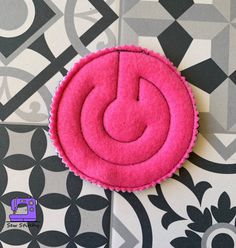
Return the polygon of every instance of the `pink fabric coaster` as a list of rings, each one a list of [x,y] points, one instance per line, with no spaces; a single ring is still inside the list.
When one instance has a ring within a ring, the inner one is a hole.
[[[63,160],[74,173],[84,179],[110,189],[115,190],[129,191],[142,190],[162,181],[173,174],[183,163],[187,159],[196,139],[198,124],[198,114],[193,96],[189,85],[172,64],[169,60],[153,52],[140,47],[124,46],[103,50],[89,55],[76,64],[61,83],[53,99],[50,123],[50,133],[54,144]]]

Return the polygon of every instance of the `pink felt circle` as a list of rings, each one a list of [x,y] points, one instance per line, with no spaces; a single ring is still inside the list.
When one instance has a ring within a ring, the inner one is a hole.
[[[124,46],[99,51],[86,57],[76,64],[71,71],[62,82],[53,99],[50,123],[50,129],[51,137],[62,159],[76,175],[109,189],[127,191],[141,190],[160,182],[174,173],[183,163],[192,149],[197,135],[198,115],[195,104],[189,85],[172,64],[169,60],[153,52],[140,47]]]

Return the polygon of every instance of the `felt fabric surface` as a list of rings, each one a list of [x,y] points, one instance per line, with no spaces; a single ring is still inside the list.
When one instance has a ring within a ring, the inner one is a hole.
[[[54,97],[51,110],[50,129],[51,137],[58,152],[70,169],[78,176],[109,189],[127,191],[142,190],[162,181],[173,174],[183,163],[192,149],[196,138],[198,125],[198,115],[192,93],[188,84],[168,59],[143,48],[131,46],[125,46],[103,50],[89,55],[76,64],[61,83]]]

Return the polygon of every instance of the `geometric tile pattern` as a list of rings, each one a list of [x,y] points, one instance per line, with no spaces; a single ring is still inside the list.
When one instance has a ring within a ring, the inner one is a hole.
[[[9,45],[2,45],[0,49],[0,59],[4,64],[8,64],[12,60],[27,47],[31,44],[38,38],[54,23],[62,16],[61,12],[51,0],[41,1],[19,1],[12,0],[8,1],[1,1],[1,15],[0,24],[1,28],[0,35],[0,43]],[[14,11],[14,5],[17,6]]]
[[[0,247],[28,247],[32,248],[43,247],[109,247],[116,248],[120,247],[201,248],[214,248],[223,247],[232,248],[236,246],[236,199],[234,189],[234,184],[236,177],[236,23],[236,0],[105,0],[0,0],[0,167]],[[75,62],[88,53],[107,47],[124,44],[133,44],[143,46],[165,55],[172,60],[175,65],[191,84],[200,114],[200,133],[195,147],[184,167],[170,179],[160,185],[144,191],[135,193],[111,192],[83,181],[68,171],[54,150],[48,135],[48,120],[52,96],[58,84]],[[11,198],[33,196],[37,201],[37,222],[25,225],[12,223],[9,219]]]
[[[212,58],[225,73],[229,76],[235,71],[236,65],[236,54],[235,50],[236,42],[236,28],[235,24],[236,20],[236,16],[235,12],[236,8],[235,1],[231,0],[224,2],[218,0],[214,0],[212,4],[205,5],[203,4],[197,4],[193,5],[185,12],[178,18],[178,22],[182,25],[193,38],[206,39],[211,39],[212,43]]]
[[[7,103],[5,104],[0,103],[0,119],[4,120],[10,115],[30,97],[38,90],[55,74],[60,71],[64,75],[66,74],[66,70],[62,68],[71,60],[71,59],[77,55],[77,51],[75,49],[71,44],[66,48],[60,55],[55,58],[53,55],[44,57],[51,60],[51,63],[47,66],[35,77],[26,84],[23,88],[7,101]],[[113,11],[105,2],[101,0],[97,1],[92,0],[88,0],[96,9],[102,16],[95,24],[90,27],[79,37],[77,37],[77,42],[81,43],[81,49],[84,50],[84,47],[87,46],[101,33],[112,23],[117,19],[117,15]],[[47,40],[43,37],[29,48],[33,50],[44,56],[49,49],[47,44]],[[5,8],[13,8],[14,5],[10,2],[4,0]],[[5,42],[7,49],[10,45],[9,42],[6,39]],[[73,4],[73,1],[68,1],[67,6]],[[69,12],[65,17],[68,15],[73,15],[73,12]],[[66,32],[74,32],[70,28]],[[41,8],[34,4],[34,8]],[[4,35],[6,34],[4,32],[2,37],[8,39]],[[20,37],[19,36],[18,36],[13,39],[16,40]],[[84,52],[81,51],[81,55],[85,55]],[[45,2],[40,0],[35,2]],[[41,30],[41,26],[37,27]],[[45,14],[46,18],[49,15]],[[31,24],[31,29],[34,23]],[[21,13],[26,15],[28,13]],[[28,34],[29,30],[26,31]],[[36,17],[33,19],[36,20]]]
[[[0,209],[1,213],[0,224],[0,242],[6,243],[12,246],[22,245],[27,244],[27,247],[40,247],[44,245],[48,247],[77,247],[77,245],[88,247],[108,247],[109,239],[110,206],[111,200],[111,192],[98,189],[94,186],[83,181],[67,169],[56,154],[51,154],[48,148],[52,145],[48,141],[47,126],[12,125],[0,124],[1,142],[1,156],[0,169],[1,173],[0,194]],[[10,222],[9,215],[12,212],[10,208],[11,199],[17,197],[34,197],[37,201],[37,222],[31,222],[26,225]],[[28,146],[29,150],[23,154],[21,152],[21,146]],[[9,153],[10,146],[14,146],[14,154]],[[21,143],[18,142],[17,136],[21,136]],[[23,139],[28,136],[30,139]],[[30,146],[27,145],[29,141]]]
[[[219,244],[223,247],[235,247],[236,215],[236,207],[234,189],[231,182],[236,179],[236,175],[231,176],[232,181],[228,182],[228,176],[223,174],[220,177],[199,168],[188,162],[182,169],[170,179],[160,185],[145,191],[139,192],[132,194],[124,193],[121,198],[120,193],[114,193],[113,200],[113,212],[118,219],[128,228],[132,235],[129,240],[136,243],[132,247],[174,247],[178,248],[183,247],[194,247],[198,248],[202,247],[213,248],[220,247]],[[125,234],[122,241],[115,231],[113,231],[110,238],[113,245],[110,247],[122,247],[120,244],[128,244]],[[113,227],[117,228],[116,221]],[[221,184],[216,180],[221,180]],[[182,195],[181,200],[178,195]],[[123,245],[123,247],[131,247]]]

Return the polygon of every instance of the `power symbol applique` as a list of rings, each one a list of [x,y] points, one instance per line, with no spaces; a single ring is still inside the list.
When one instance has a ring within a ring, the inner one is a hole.
[[[198,124],[198,115],[193,97],[188,84],[172,64],[165,58],[153,52],[137,47],[126,46],[103,50],[88,56],[75,65],[73,69],[62,82],[54,97],[51,114],[50,130],[52,139],[60,155],[64,161],[75,173],[83,178],[110,189],[132,191],[146,188],[160,182],[171,175],[184,162],[192,148],[196,137]]]

